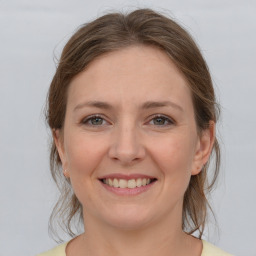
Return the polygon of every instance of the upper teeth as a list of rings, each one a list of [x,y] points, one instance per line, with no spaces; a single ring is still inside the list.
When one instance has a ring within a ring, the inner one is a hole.
[[[148,178],[128,179],[130,180],[120,179],[115,178],[113,179],[109,178],[107,179],[103,179],[103,182],[108,185],[112,187],[127,188],[133,188],[138,187],[145,186],[149,184],[151,180]]]

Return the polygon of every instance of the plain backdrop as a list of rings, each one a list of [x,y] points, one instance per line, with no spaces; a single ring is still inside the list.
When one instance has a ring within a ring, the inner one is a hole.
[[[48,150],[49,132],[45,125],[43,111],[47,90],[55,70],[54,56],[58,57],[64,44],[78,26],[110,11],[117,10],[131,10],[137,7],[151,7],[158,11],[167,13],[180,22],[193,36],[199,45],[211,71],[218,98],[222,106],[222,115],[218,128],[223,154],[221,173],[217,188],[211,197],[218,221],[219,232],[214,226],[210,227],[206,239],[229,252],[241,256],[256,256],[256,170],[255,166],[256,152],[256,9],[256,1],[242,0],[217,0],[213,1],[201,0],[163,0],[139,1],[96,0],[92,1],[74,0],[70,1],[58,0],[31,1],[27,0],[0,0],[0,256],[30,256],[46,250],[56,245],[48,236],[48,218],[58,194],[49,172]]]

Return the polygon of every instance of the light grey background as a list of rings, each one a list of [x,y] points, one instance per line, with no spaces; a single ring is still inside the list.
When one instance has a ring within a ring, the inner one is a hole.
[[[221,1],[194,0],[190,1],[180,0],[131,1],[103,0],[86,1],[80,0],[65,1],[58,0],[31,1],[27,0],[0,0],[0,198],[0,256],[30,256],[52,247],[56,245],[48,236],[47,226],[49,216],[57,196],[55,187],[50,177],[48,163],[48,133],[44,121],[43,108],[48,87],[55,70],[53,58],[54,54],[58,57],[64,44],[77,26],[111,10],[125,10],[136,7],[152,7],[161,12],[168,8],[168,13],[181,22],[192,34],[198,43],[209,65],[222,107],[222,116],[219,129],[223,151],[223,161],[219,184],[212,197],[220,229],[219,235],[210,225],[209,241],[236,255],[256,256],[256,170],[255,166],[256,150],[256,63],[256,1],[243,0]]]

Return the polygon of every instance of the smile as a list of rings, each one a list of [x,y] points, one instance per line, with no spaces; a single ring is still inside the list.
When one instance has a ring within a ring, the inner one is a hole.
[[[146,186],[155,181],[157,179],[143,178],[131,179],[125,180],[127,179],[110,178],[106,178],[101,180],[103,183],[111,187],[118,188],[127,188],[131,189],[138,188],[144,186]]]

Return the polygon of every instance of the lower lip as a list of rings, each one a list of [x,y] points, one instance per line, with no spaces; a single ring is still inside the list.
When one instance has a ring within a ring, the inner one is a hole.
[[[138,187],[132,188],[122,188],[112,187],[100,181],[104,188],[113,193],[122,196],[134,196],[143,193],[147,191],[154,185],[156,181],[153,182],[145,186]]]

